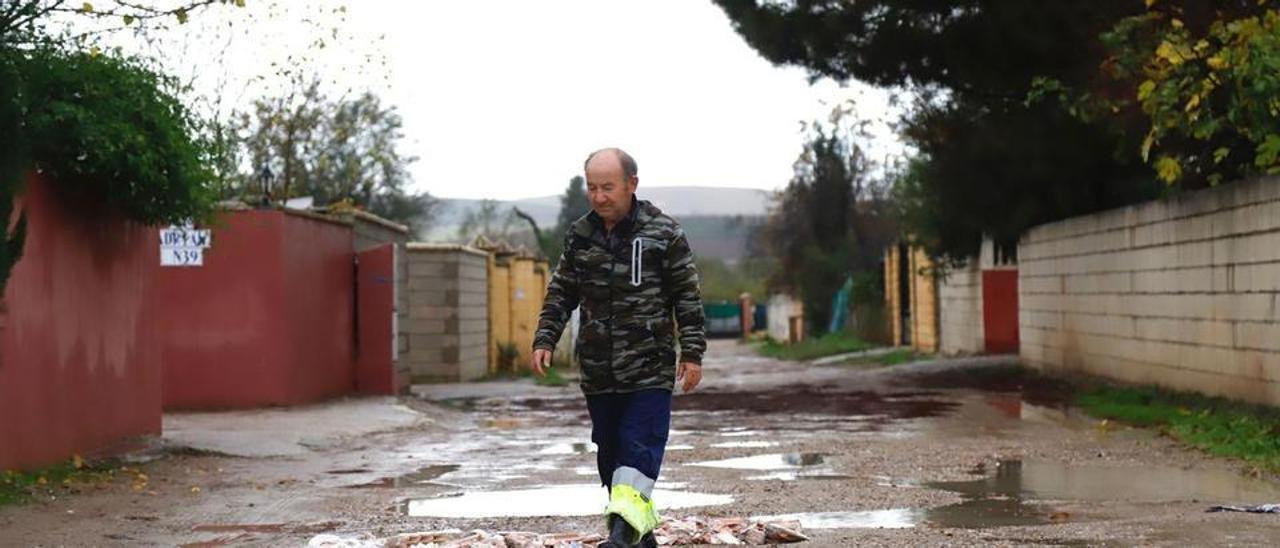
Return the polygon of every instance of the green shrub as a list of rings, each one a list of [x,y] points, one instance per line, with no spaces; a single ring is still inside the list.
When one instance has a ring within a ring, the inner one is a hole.
[[[23,133],[29,144],[31,165],[62,193],[101,212],[117,212],[130,219],[150,225],[176,222],[205,216],[212,206],[212,173],[207,166],[208,148],[196,135],[195,119],[184,105],[168,91],[172,82],[138,62],[110,55],[47,49],[18,53],[21,76],[21,105],[26,115]]]

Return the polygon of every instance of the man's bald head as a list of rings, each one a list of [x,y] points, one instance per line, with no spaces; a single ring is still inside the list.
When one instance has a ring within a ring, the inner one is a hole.
[[[620,148],[612,147],[601,149],[591,153],[584,162],[584,172],[591,170],[593,162],[597,162],[598,167],[600,162],[612,161],[617,163],[615,165],[621,168],[623,176],[629,180],[638,176],[638,167],[634,159],[627,153]]]
[[[584,164],[588,199],[594,211],[604,222],[607,230],[612,230],[618,221],[626,216],[630,210],[638,182],[636,163],[630,155],[618,148],[605,148],[590,154]]]

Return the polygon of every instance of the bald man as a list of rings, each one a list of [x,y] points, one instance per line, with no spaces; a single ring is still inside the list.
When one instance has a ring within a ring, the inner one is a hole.
[[[576,350],[581,372],[580,386],[587,400],[601,481],[610,493],[605,513],[610,540],[600,546],[654,545],[652,533],[659,520],[652,499],[670,429],[672,392],[678,382],[686,393],[694,389],[702,379],[701,363],[706,344],[698,274],[687,238],[679,224],[648,201],[635,199],[639,173],[634,159],[621,149],[611,148],[593,152],[583,164],[592,211],[572,223],[565,236],[564,249],[551,279],[537,329],[530,367],[537,375],[543,375],[572,310],[582,308]]]

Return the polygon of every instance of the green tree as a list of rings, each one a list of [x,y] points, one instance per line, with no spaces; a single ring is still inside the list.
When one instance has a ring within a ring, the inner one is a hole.
[[[585,188],[585,179],[581,176],[575,176],[570,179],[569,184],[560,199],[561,205],[556,226],[557,233],[563,234],[574,221],[591,211],[590,203]]]
[[[563,249],[563,239],[571,224],[579,218],[591,211],[590,203],[585,188],[585,179],[581,176],[573,176],[560,199],[561,206],[553,233],[546,238],[547,242],[543,253],[553,261],[558,260]]]
[[[21,76],[18,52],[0,45],[0,299],[2,299],[10,271],[21,256],[25,239],[25,215],[19,216],[12,225],[15,196],[20,187],[23,172],[28,164],[27,143],[21,134],[22,96],[19,84]]]
[[[763,302],[767,297],[765,290],[765,284],[768,274],[766,261],[743,260],[731,265],[722,260],[710,257],[698,257],[697,262],[703,300],[707,302],[727,301],[736,302],[742,293],[750,293],[757,302]]]
[[[1055,97],[1080,119],[1110,124],[1117,130],[1143,136],[1140,143],[1132,143],[1125,153],[1140,155],[1162,182],[1177,188],[1194,189],[1255,175],[1280,173],[1280,9],[1267,2],[1220,3],[1211,10],[1196,2],[1151,2],[1147,12],[1122,19],[1101,36],[1109,55],[1100,73],[1110,86],[1101,89],[1077,87],[1051,78],[1041,78],[1031,98]]]
[[[1100,79],[1096,69],[1103,60],[1103,45],[1097,36],[1124,17],[1140,13],[1141,4],[1103,0],[1064,2],[1027,2],[1023,0],[874,0],[853,2],[716,0],[748,43],[772,62],[803,67],[815,78],[855,79],[908,92],[914,97],[901,123],[906,140],[920,153],[910,174],[921,195],[914,203],[926,209],[910,216],[909,232],[934,235],[924,242],[933,254],[962,258],[975,254],[985,234],[1011,249],[1024,229],[1033,225],[1147,199],[1157,190],[1140,162],[1119,155],[1125,136],[1064,113],[1061,108],[1025,102],[1034,78],[1045,77],[1088,87]]]
[[[243,155],[250,164],[238,166],[239,175],[231,179],[232,192],[251,195],[257,192],[255,174],[265,167],[276,175],[277,197],[312,196],[320,204],[346,203],[409,226],[417,232],[425,230],[434,216],[439,202],[426,193],[412,193],[407,190],[412,181],[407,167],[418,158],[402,153],[400,146],[403,137],[402,118],[393,106],[384,105],[376,95],[365,93],[353,99],[331,101],[320,92],[320,80],[314,79],[304,87],[281,96],[261,99],[255,102],[252,114],[242,113],[238,130],[243,151],[231,151],[223,156],[233,162]]]
[[[189,0],[167,3],[163,6],[140,2],[117,0],[99,0],[96,4],[92,2],[64,0],[6,0],[0,7],[0,44],[25,45],[83,40],[87,35],[149,26],[162,26],[168,23],[185,24],[192,14],[209,7],[220,6],[245,7],[245,0]],[[68,20],[94,24],[92,29],[77,32],[65,27],[61,32],[49,28],[56,18],[64,22]]]
[[[312,176],[325,145],[324,126],[327,113],[325,99],[321,94],[319,80],[313,80],[304,87],[292,90],[284,95],[260,99],[254,102],[252,113],[241,113],[241,126],[244,132],[244,144],[251,166],[241,166],[247,170],[243,181],[252,181],[257,173],[265,167],[274,175],[275,197],[286,199],[316,191]],[[241,192],[248,192],[256,189],[242,187]]]
[[[861,135],[859,129],[846,127],[843,121],[851,112],[850,108],[840,106],[834,114],[830,124],[816,122],[807,126],[805,147],[794,167],[796,174],[780,194],[759,236],[765,252],[776,259],[776,267],[769,281],[770,288],[788,290],[799,295],[804,304],[808,323],[819,332],[825,330],[832,311],[832,296],[852,273],[877,270],[883,246],[890,242],[895,232],[882,183],[872,178],[873,165],[857,142]]]

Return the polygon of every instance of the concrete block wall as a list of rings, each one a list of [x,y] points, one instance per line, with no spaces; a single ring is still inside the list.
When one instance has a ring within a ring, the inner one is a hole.
[[[409,321],[400,328],[408,336],[408,349],[401,359],[407,362],[414,382],[465,381],[482,377],[488,372],[489,352],[488,287],[488,253],[460,245],[411,243],[407,245],[409,290]]]
[[[1034,228],[1025,235],[1019,246],[1019,276],[1021,355],[1028,364],[1049,370],[1077,371],[1124,381],[1225,396],[1280,406],[1280,178],[1273,177],[1218,187],[1169,199],[1071,219]]]
[[[984,351],[982,271],[977,261],[970,261],[966,266],[950,270],[939,282],[940,318],[940,351],[945,354],[978,354]]]
[[[398,224],[378,216],[361,211],[354,211],[347,214],[337,216],[348,219],[353,224],[353,248],[358,252],[390,242],[405,244],[412,240],[410,230],[407,226]]]

